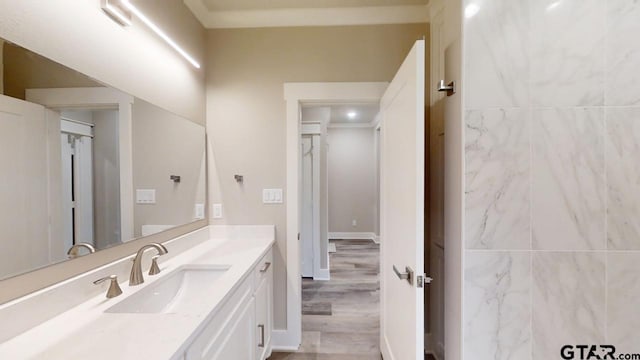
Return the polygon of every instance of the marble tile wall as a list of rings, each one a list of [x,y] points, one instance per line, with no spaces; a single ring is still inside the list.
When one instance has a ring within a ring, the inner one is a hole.
[[[559,358],[560,348],[566,344],[613,344],[622,352],[640,352],[640,173],[640,0],[465,0],[464,29],[464,65],[465,169],[464,359],[504,359],[519,360]]]

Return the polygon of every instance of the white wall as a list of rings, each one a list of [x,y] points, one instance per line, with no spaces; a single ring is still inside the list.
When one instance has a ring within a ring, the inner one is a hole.
[[[329,149],[328,153],[329,195],[329,232],[362,232],[375,233],[376,176],[374,133],[374,128],[329,128],[328,135]],[[357,221],[355,226],[351,225],[353,220]]]
[[[0,37],[24,47],[118,89],[170,110],[196,122],[204,123],[204,70],[197,70],[154,34],[136,20],[131,27],[125,28],[118,25],[101,10],[99,1],[56,0],[52,1],[42,1],[28,0],[24,1],[0,0]],[[182,2],[173,0],[140,0],[135,3],[188,52],[204,64],[203,45],[205,31]]]

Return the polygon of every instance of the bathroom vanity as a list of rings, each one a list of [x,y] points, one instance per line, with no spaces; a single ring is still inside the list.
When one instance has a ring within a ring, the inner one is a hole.
[[[151,277],[147,274],[154,251],[147,251],[141,256],[145,282],[136,286],[129,286],[128,282],[133,256],[128,257],[0,306],[0,342],[0,358],[5,359],[210,359],[264,360],[271,355],[273,258],[274,226],[209,226],[165,243],[168,254],[158,258],[160,273]],[[110,282],[93,286],[94,280],[111,275],[118,275],[123,294],[109,299],[105,295]],[[16,324],[26,324],[23,330]]]

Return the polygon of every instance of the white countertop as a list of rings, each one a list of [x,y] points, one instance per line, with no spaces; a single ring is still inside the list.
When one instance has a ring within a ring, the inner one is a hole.
[[[121,360],[132,359],[168,359],[177,354],[182,353],[208,320],[214,316],[221,303],[250,272],[261,258],[271,247],[274,241],[273,235],[264,237],[213,239],[204,242],[163,263],[160,256],[160,266],[162,273],[156,276],[148,276],[145,271],[145,284],[129,288],[128,282],[121,281],[122,295],[112,299],[106,299],[103,293],[5,342],[0,345],[0,359],[62,359],[66,360],[79,359],[117,359]],[[226,265],[231,267],[216,282],[219,291],[201,300],[203,305],[209,310],[197,315],[188,315],[153,313],[104,313],[105,310],[166,276],[184,264]],[[108,285],[108,280],[104,286],[105,292]],[[39,305],[46,306],[46,302]]]

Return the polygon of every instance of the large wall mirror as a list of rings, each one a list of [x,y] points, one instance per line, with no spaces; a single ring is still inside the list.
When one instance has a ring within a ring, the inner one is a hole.
[[[159,107],[104,85],[86,76],[14,44],[0,39],[0,279],[4,279],[182,225],[205,218],[205,130],[203,126],[169,112]]]

